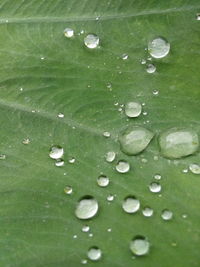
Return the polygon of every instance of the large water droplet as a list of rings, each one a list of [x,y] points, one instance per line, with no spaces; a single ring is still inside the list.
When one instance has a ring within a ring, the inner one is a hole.
[[[62,147],[58,146],[55,146],[51,147],[49,155],[52,159],[59,159],[63,156],[64,152],[64,149]]]
[[[161,58],[166,57],[170,50],[170,45],[167,40],[163,39],[165,38],[157,37],[159,38],[156,38],[150,42],[148,44],[148,50],[151,56],[155,58]]]
[[[165,157],[170,158],[179,158],[187,156],[193,154],[198,150],[199,144],[199,140],[198,136],[196,132],[190,129],[184,129],[172,128],[167,131],[162,133],[159,138],[159,143],[162,155]]]
[[[69,28],[66,28],[64,31],[64,33],[65,37],[70,38],[74,36],[74,32],[73,29]]]
[[[105,157],[106,161],[110,163],[114,161],[116,156],[116,153],[112,151],[111,151],[107,152],[107,153]]]
[[[142,214],[146,217],[151,217],[153,214],[153,209],[149,207],[145,207],[142,211]]]
[[[133,127],[130,127],[123,133],[119,136],[119,141],[121,146],[121,150],[126,154],[129,155],[136,155],[144,150],[148,145],[152,139],[154,135],[153,133],[145,128],[136,126],[131,126]]]
[[[100,187],[107,187],[109,184],[109,178],[107,176],[103,175],[102,175],[98,177],[97,182]]]
[[[130,243],[130,249],[135,255],[139,256],[146,255],[149,251],[150,247],[150,243],[149,242],[145,237],[141,236],[136,236]]]
[[[200,174],[200,165],[193,163],[194,164],[190,164],[189,167],[190,171],[194,174]]]
[[[151,64],[148,64],[146,68],[147,73],[153,73],[157,70],[156,69],[155,65]]]
[[[101,256],[102,258],[102,252],[98,247],[94,246],[95,247],[92,247],[88,250],[87,255],[89,259],[93,261],[97,261],[100,260]]]
[[[173,212],[167,209],[165,209],[164,211],[163,209],[161,216],[163,220],[171,220],[173,216]]]
[[[134,197],[133,196],[129,196],[125,198],[122,204],[122,207],[125,212],[130,213],[134,213],[138,211],[140,207],[140,201]]]
[[[157,193],[161,191],[161,185],[160,184],[156,182],[152,182],[149,186],[149,190],[154,193]]]
[[[97,48],[97,47],[99,44],[99,37],[97,35],[93,34],[88,34],[84,39],[85,46],[91,49]]]
[[[134,118],[132,117],[137,117],[141,114],[142,108],[141,104],[137,102],[129,102],[125,104],[125,114],[129,117]]]
[[[85,196],[79,201],[76,207],[75,214],[77,218],[82,219],[88,219],[93,217],[97,214],[98,210],[98,204],[97,200],[90,196]]]
[[[130,165],[127,161],[121,160],[117,163],[116,168],[116,170],[120,173],[127,173],[130,169]]]

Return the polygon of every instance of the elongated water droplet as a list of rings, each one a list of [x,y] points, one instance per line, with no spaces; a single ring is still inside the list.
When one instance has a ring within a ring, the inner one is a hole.
[[[63,113],[59,113],[58,116],[60,118],[64,118],[64,114]]]
[[[92,247],[88,250],[87,255],[89,259],[93,261],[97,261],[100,260],[101,256],[102,258],[102,252],[98,247],[94,246],[95,247]]]
[[[200,165],[193,163],[194,164],[190,164],[189,167],[190,171],[194,174],[200,174]]]
[[[149,190],[154,193],[157,193],[161,191],[161,185],[160,184],[156,182],[152,182],[149,186]]]
[[[55,146],[51,147],[49,155],[52,159],[58,159],[62,157],[64,153],[64,149],[62,147],[58,146]]]
[[[75,163],[76,159],[73,157],[69,159],[68,162],[72,164]]]
[[[90,228],[88,225],[84,225],[82,228],[82,232],[89,232]]]
[[[127,173],[130,169],[130,165],[127,161],[121,160],[117,163],[116,168],[116,170],[120,173]]]
[[[145,128],[136,126],[131,126],[133,127],[130,127],[123,133],[119,136],[119,140],[121,147],[121,149],[125,154],[130,155],[136,155],[143,151],[148,145],[152,139],[154,135],[152,132]]]
[[[70,38],[74,36],[74,32],[73,29],[69,28],[66,28],[64,31],[64,33],[65,37]]]
[[[141,62],[142,65],[146,64],[146,60],[144,59],[142,59]]]
[[[140,207],[140,201],[133,196],[129,196],[125,198],[122,204],[122,206],[123,210],[127,213],[134,213],[138,211]]]
[[[98,203],[96,199],[95,199],[91,196],[85,196],[79,201],[76,207],[75,214],[77,218],[82,219],[88,219],[93,217],[97,214],[98,210]]]
[[[109,184],[109,178],[107,176],[103,175],[102,175],[98,177],[97,182],[100,187],[107,187]]]
[[[167,131],[162,133],[159,138],[159,143],[162,155],[165,157],[170,158],[179,158],[187,156],[193,154],[198,150],[199,146],[199,140],[198,136],[196,132],[190,129],[184,129],[172,128]]]
[[[150,247],[150,244],[148,240],[143,236],[136,236],[130,243],[130,249],[132,252],[133,253],[138,256],[146,255],[149,251]]]
[[[148,64],[146,68],[147,73],[153,73],[157,70],[156,69],[155,65],[151,64]]]
[[[62,159],[57,159],[55,162],[55,166],[60,167],[64,166],[64,160]]]
[[[153,214],[153,209],[149,207],[145,207],[142,211],[143,215],[146,217],[151,217]]]
[[[125,104],[125,113],[128,117],[133,118],[133,117],[137,117],[141,114],[142,110],[142,107],[140,103],[136,102],[129,102]]]
[[[73,190],[71,186],[66,186],[64,189],[64,193],[69,195],[72,194]]]
[[[161,216],[163,220],[171,220],[173,216],[173,212],[167,209],[164,209],[162,212]]]
[[[103,136],[107,138],[111,136],[110,132],[106,131],[104,131],[103,134]]]
[[[112,151],[111,151],[107,152],[107,153],[105,157],[106,161],[110,163],[114,161],[116,156],[116,153]]]
[[[88,34],[84,39],[85,46],[91,49],[97,48],[97,47],[99,44],[99,37],[97,35],[93,34]]]
[[[157,37],[159,38],[156,38],[150,42],[148,44],[148,50],[151,56],[155,58],[161,58],[166,57],[170,50],[170,43],[169,45],[168,41],[161,37]]]

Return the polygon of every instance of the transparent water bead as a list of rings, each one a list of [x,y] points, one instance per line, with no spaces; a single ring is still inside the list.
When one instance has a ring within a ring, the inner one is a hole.
[[[106,131],[104,131],[103,134],[104,137],[109,138],[111,136],[110,132]]]
[[[73,190],[71,186],[66,186],[64,189],[64,193],[70,195],[72,194]]]
[[[86,196],[81,199],[80,200],[77,205],[75,210],[75,214],[77,218],[82,219],[88,219],[93,217],[97,214],[98,210],[98,203],[96,199],[95,199],[91,196]]]
[[[28,138],[24,138],[26,139],[23,139],[22,143],[26,145],[28,145],[30,143],[30,139]]]
[[[199,147],[199,141],[198,134],[194,131],[190,129],[180,128],[182,129],[176,128],[172,128],[162,133],[159,138],[159,143],[162,155],[165,157],[170,158],[181,158],[190,155],[194,154],[198,149]]]
[[[82,259],[81,262],[81,263],[85,265],[86,263],[87,265],[87,260],[86,259]]]
[[[123,54],[122,57],[123,60],[127,60],[128,58],[128,54]]]
[[[89,232],[90,228],[88,225],[84,225],[82,228],[82,232]]]
[[[159,95],[159,91],[157,90],[153,90],[153,92],[152,92],[154,96],[155,96]]]
[[[140,103],[136,102],[129,102],[125,104],[125,113],[128,117],[133,118],[133,117],[137,117],[141,114],[142,110],[142,105]]]
[[[110,163],[114,161],[116,156],[116,153],[112,151],[108,151],[110,152],[107,152],[105,157],[106,161]]]
[[[63,156],[64,152],[64,149],[62,147],[58,146],[55,146],[51,147],[49,155],[52,159],[59,159]]]
[[[60,118],[64,118],[64,114],[63,113],[59,113],[58,116]]]
[[[85,46],[91,49],[97,48],[99,44],[99,37],[97,35],[93,34],[89,34],[84,38],[84,42]]]
[[[123,133],[119,136],[119,140],[121,147],[121,149],[125,154],[130,155],[136,155],[143,151],[148,145],[152,139],[154,135],[152,132],[145,128],[137,126],[132,126],[127,129],[126,129],[124,133]]]
[[[70,28],[66,28],[64,31],[64,33],[65,37],[70,38],[72,38],[74,35],[74,30]]]
[[[73,157],[71,158],[67,161],[71,164],[75,163],[76,159]]]
[[[160,184],[156,182],[152,182],[149,186],[149,190],[154,193],[157,193],[161,191],[161,185]]]
[[[160,174],[155,174],[154,177],[154,179],[159,180],[162,178]]]
[[[97,184],[101,187],[107,187],[109,184],[109,178],[107,176],[103,175],[102,175],[98,177],[97,180]]]
[[[167,209],[164,209],[162,212],[161,216],[163,220],[171,220],[173,216],[173,212]]]
[[[142,214],[146,217],[151,217],[152,216],[154,211],[153,210],[153,209],[149,207],[145,207],[142,211]]]
[[[156,66],[153,64],[148,64],[146,67],[147,74],[148,73],[154,73],[156,70]]]
[[[150,244],[148,240],[143,236],[136,236],[130,243],[130,249],[134,255],[139,256],[145,255],[148,254],[148,253],[150,249]]]
[[[161,37],[158,37],[148,43],[148,50],[151,56],[155,58],[162,58],[168,55],[168,54],[170,50],[170,43],[165,39]]]
[[[144,59],[142,59],[141,62],[142,65],[146,64],[146,60]]]
[[[2,160],[6,159],[6,155],[4,154],[0,154],[0,160]]]
[[[116,170],[120,173],[127,173],[130,169],[130,165],[127,161],[121,160],[119,161],[118,162],[116,166]]]
[[[125,198],[122,204],[122,206],[123,210],[127,213],[134,213],[138,211],[140,207],[140,201],[133,196],[129,196]]]
[[[112,202],[114,199],[114,195],[110,194],[107,196],[107,201]]]
[[[197,13],[196,16],[196,20],[200,20],[200,13]]]
[[[62,159],[57,159],[55,162],[55,166],[60,167],[64,166],[64,160]]]
[[[89,259],[93,261],[97,261],[101,259],[102,255],[102,251],[97,247],[95,246],[93,247],[92,247],[88,250],[87,255]]]
[[[194,174],[200,174],[200,165],[193,163],[189,165],[189,167],[190,171]]]

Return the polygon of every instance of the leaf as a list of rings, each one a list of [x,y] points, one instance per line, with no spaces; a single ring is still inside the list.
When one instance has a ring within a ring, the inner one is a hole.
[[[170,161],[160,156],[156,137],[142,155],[129,157],[121,152],[117,138],[121,130],[131,125],[143,126],[158,134],[171,127],[190,127],[199,133],[199,96],[199,47],[200,23],[195,17],[200,9],[199,1],[134,1],[128,0],[120,1],[90,0],[18,1],[5,0],[1,2],[0,17],[0,107],[1,113],[0,152],[6,155],[6,159],[1,161],[0,227],[1,235],[1,266],[59,266],[82,267],[81,260],[86,258],[88,247],[97,246],[103,251],[102,259],[95,265],[108,267],[126,266],[165,267],[174,266],[178,267],[199,266],[200,258],[200,217],[199,213],[200,189],[200,178],[192,173],[183,173],[190,163],[199,163],[199,154],[175,161]],[[162,36],[170,42],[171,48],[169,55],[162,59],[152,61],[158,70],[153,74],[147,73],[140,61],[148,57],[146,48],[149,41],[158,36]],[[77,201],[84,195],[94,196],[99,202],[100,208],[98,216],[87,222],[76,219],[74,213]],[[121,209],[122,201],[128,195],[135,195],[141,202],[142,207],[148,205],[154,209],[154,215],[150,218],[146,218],[139,212],[133,215],[127,214]],[[115,103],[123,104],[132,99],[144,103],[143,109],[148,115],[127,121],[124,113],[119,111]],[[148,238],[151,246],[149,255],[132,259],[129,243],[135,235],[142,235]],[[55,167],[54,162],[48,155],[51,145],[61,145],[65,151],[65,167]],[[83,40],[88,33],[96,33],[100,38],[100,48],[92,51],[84,47]],[[157,195],[150,192],[148,187],[156,173],[161,174],[162,193]],[[116,161],[120,159],[127,160],[132,167],[128,174],[118,174],[115,169]],[[102,172],[111,179],[111,184],[105,188],[97,187],[96,179]],[[173,220],[166,222],[161,219],[160,214],[164,208],[172,210],[174,215]],[[109,151],[115,151],[118,159],[113,163],[106,163],[104,156]],[[64,38],[63,31],[67,26],[75,30],[75,37],[71,39]],[[93,238],[80,230],[85,223],[90,226]],[[72,186],[74,192],[70,195],[64,194],[64,188],[68,185]],[[106,199],[109,194],[117,195],[110,204]],[[109,131],[112,137],[106,138],[102,135],[104,131]],[[74,165],[67,162],[72,156],[76,159]],[[125,53],[129,55],[126,61],[120,57]],[[153,90],[159,90],[159,96],[152,95]],[[28,138],[31,142],[26,145],[21,142]],[[60,112],[64,114],[64,118],[56,117]],[[94,266],[89,260],[87,266]],[[182,218],[183,214],[187,214],[187,218]],[[113,229],[109,234],[108,228]]]

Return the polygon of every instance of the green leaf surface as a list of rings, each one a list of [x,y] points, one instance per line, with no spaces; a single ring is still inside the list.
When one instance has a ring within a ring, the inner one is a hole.
[[[138,156],[127,156],[121,152],[117,137],[122,130],[131,125],[145,126],[157,135],[170,127],[190,127],[199,133],[200,94],[199,85],[200,81],[199,68],[200,21],[196,20],[196,15],[200,10],[199,0],[140,1],[124,0],[40,0],[0,0],[0,117],[1,121],[0,142],[0,153],[6,155],[6,160],[1,160],[0,189],[0,267],[15,267],[63,266],[74,267],[83,266],[80,260],[85,259],[88,247],[97,246],[103,251],[102,259],[95,263],[88,260],[87,266],[124,267],[134,266],[139,267],[195,267],[200,265],[200,177],[189,172],[183,173],[190,163],[199,163],[199,153],[176,161],[170,161],[160,156],[157,139],[153,140],[144,153]],[[157,68],[155,73],[149,75],[140,61],[148,57],[146,48],[149,41],[158,36],[162,36],[170,42],[171,48],[169,55],[162,59],[152,61]],[[84,195],[94,196],[98,200],[100,208],[98,215],[87,222],[77,219],[74,214],[77,201]],[[140,211],[135,214],[127,214],[121,209],[122,201],[128,195],[134,195],[140,200],[142,208],[147,205],[154,209],[154,215],[150,218],[145,218]],[[148,238],[151,245],[149,255],[133,258],[128,244],[135,235],[142,235]],[[131,100],[146,103],[142,110],[148,113],[127,121],[126,115],[118,110],[120,106]],[[64,149],[65,167],[55,167],[54,161],[48,156],[51,145],[61,145]],[[89,33],[96,33],[100,38],[100,48],[91,51],[84,46],[83,39]],[[151,193],[148,187],[156,173],[161,174],[162,195]],[[115,169],[116,162],[121,159],[128,160],[132,169],[126,174],[119,174]],[[104,189],[97,186],[96,179],[102,172],[111,179],[110,185]],[[161,211],[166,208],[172,210],[174,214],[173,220],[166,222],[161,219]],[[118,154],[114,163],[105,162],[105,154],[109,151],[114,151]],[[75,30],[75,38],[67,39],[62,32],[67,26]],[[80,230],[85,223],[90,226],[93,238]],[[73,186],[73,193],[69,195],[64,194],[64,188],[68,185]],[[109,194],[117,195],[110,204],[106,199]],[[106,138],[102,135],[104,131],[109,131],[112,137]],[[72,156],[76,159],[74,165],[67,162]],[[125,52],[130,57],[123,61],[121,57]],[[159,96],[152,95],[153,90],[159,90]],[[27,145],[22,143],[27,137],[31,142]],[[64,118],[57,118],[59,112],[65,114]],[[187,214],[187,218],[183,219],[182,214]]]

